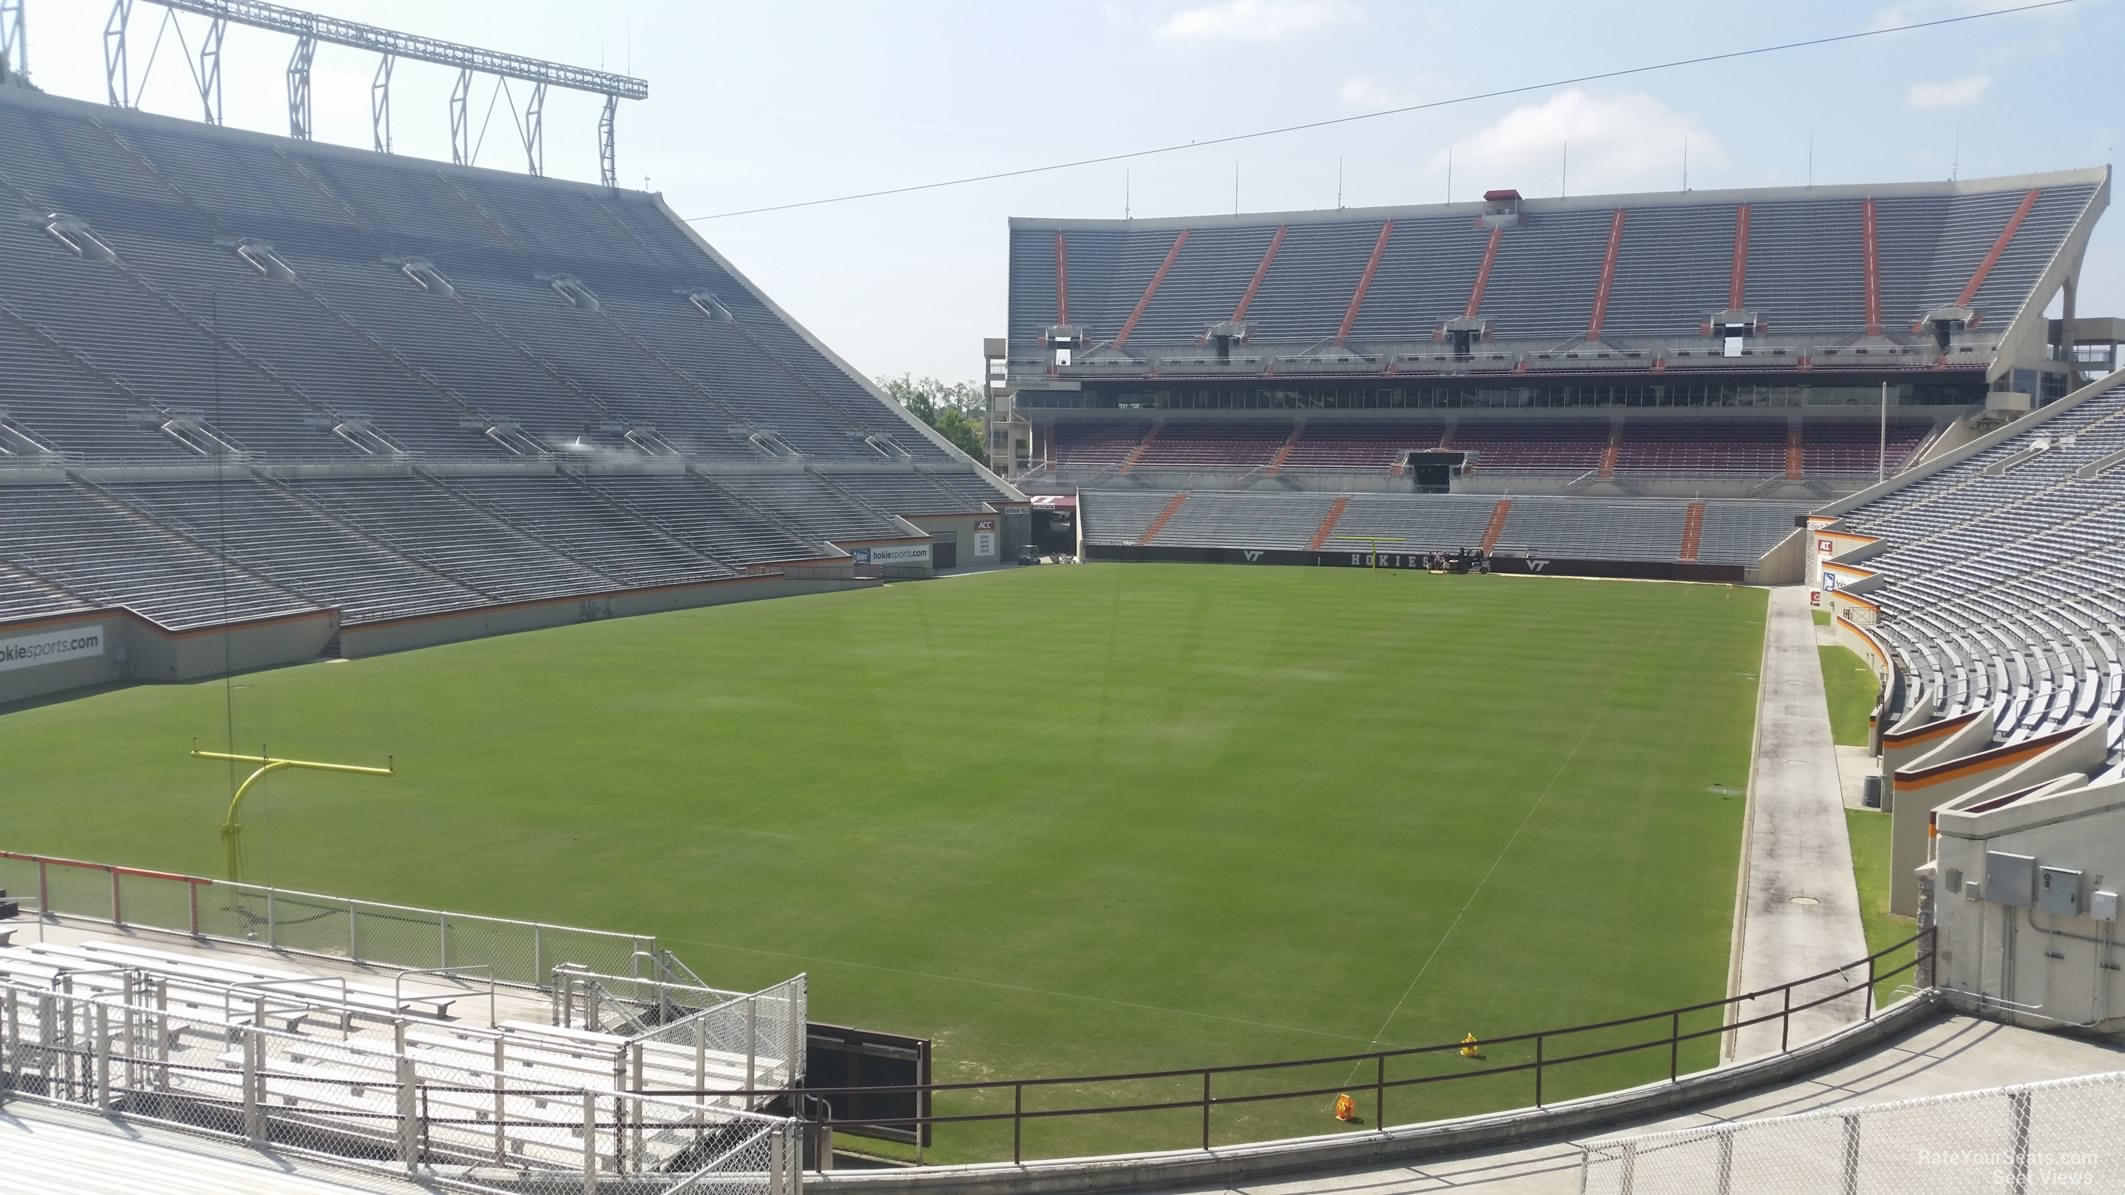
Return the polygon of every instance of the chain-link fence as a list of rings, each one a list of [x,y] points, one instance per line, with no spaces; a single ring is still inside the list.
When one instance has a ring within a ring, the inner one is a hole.
[[[556,966],[570,964],[617,975],[655,976],[663,957],[652,937],[387,904],[146,870],[0,851],[0,888],[41,917],[67,916],[200,937],[250,943],[281,950],[412,969],[489,968],[497,981],[542,986]]]
[[[805,1074],[808,977],[801,975],[756,993],[732,993],[690,984],[600,974],[566,967],[553,973],[554,1024],[627,1037],[621,1054],[627,1075],[620,1085],[632,1090],[750,1091],[796,1087]]]
[[[664,1098],[613,1090],[596,1060],[576,1065],[565,1052],[506,1056],[498,1040],[405,1020],[356,1032],[347,1022],[264,1002],[217,1017],[193,1014],[161,976],[113,971],[76,974],[50,989],[0,983],[0,1095],[43,1100],[393,1173],[415,1174],[445,1189],[580,1192],[612,1179],[678,1191],[795,1195],[801,1182],[798,1124],[703,1099]]]
[[[551,994],[553,1024],[627,1036],[637,1035],[657,1026],[745,997],[749,993],[716,989],[698,983],[603,973],[579,966],[565,965],[554,968],[547,986]]]
[[[1776,1192],[1837,1192],[1846,1195],[1975,1195],[1980,1192],[2125,1191],[2125,1072],[1940,1096],[1589,1142],[1584,1145],[1581,1191],[1586,1195],[1745,1195]]]

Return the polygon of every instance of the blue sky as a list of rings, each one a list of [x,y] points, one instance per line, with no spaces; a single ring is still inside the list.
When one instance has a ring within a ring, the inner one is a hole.
[[[749,4],[676,0],[310,0],[315,10],[500,50],[626,71],[649,79],[651,98],[621,110],[618,154],[623,182],[661,191],[682,215],[703,215],[1230,134],[1651,62],[2009,6],[2016,0],[1913,0],[1891,4],[1798,0],[1760,9],[1665,0],[1616,5],[1499,0],[1480,5],[1380,0],[1188,0],[1034,5],[966,0],[820,0]],[[1570,192],[1679,189],[1687,137],[1691,188],[1804,184],[1831,183],[1983,176],[2111,163],[2125,125],[2125,93],[2113,71],[2125,47],[2125,3],[2083,0],[2060,9],[1524,95],[1111,165],[861,202],[705,221],[696,227],[790,310],[866,372],[977,377],[981,337],[1003,330],[1008,215],[1120,217],[1172,215],[1232,211],[1235,168],[1243,210],[1332,207],[1357,206],[1442,200],[1451,146],[1454,198],[1505,185],[1533,196],[1557,194],[1562,143],[1568,140]],[[32,75],[47,91],[101,100],[104,0],[27,0]],[[234,126],[284,133],[287,38],[232,28],[223,55],[226,119]],[[372,57],[325,46],[315,64],[314,105],[319,139],[366,147]],[[396,151],[448,159],[448,69],[401,63],[394,80]],[[596,98],[555,92],[546,105],[547,173],[595,180]],[[2125,214],[2108,215],[2091,250],[2081,312],[2125,315]],[[200,106],[172,32],[140,100],[146,109],[196,117]],[[522,168],[505,104],[494,110],[478,162]],[[134,8],[136,78],[164,11],[144,2]],[[196,49],[201,20],[185,18],[186,41]]]

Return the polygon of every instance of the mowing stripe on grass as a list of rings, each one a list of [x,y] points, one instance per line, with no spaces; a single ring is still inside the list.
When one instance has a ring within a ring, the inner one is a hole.
[[[1618,671],[1571,750],[1567,753],[1476,885],[1385,1019],[1368,1046],[1368,1050],[1378,1046],[1385,1033],[1484,888],[1488,884],[1505,857],[1581,750],[1609,708],[1613,695],[1630,668]],[[1666,631],[1669,620],[1665,619],[1649,638],[1648,643],[1654,642]],[[1642,654],[1633,658],[1633,667],[1644,658]],[[1356,1074],[1356,1063],[1351,1074]]]
[[[1208,1020],[1257,1028],[1316,1036],[1345,1041],[1361,1041],[1358,1037],[1311,1028],[1269,1023],[1197,1011],[974,978],[897,968],[851,960],[781,952],[697,939],[668,938],[664,941],[824,965],[854,968],[941,982],[967,984],[994,989]]]

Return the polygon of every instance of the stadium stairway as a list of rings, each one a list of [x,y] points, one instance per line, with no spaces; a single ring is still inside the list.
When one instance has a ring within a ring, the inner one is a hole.
[[[1150,544],[1157,535],[1180,510],[1188,496],[1185,492],[1176,493],[1155,518],[1139,539],[1138,544]]]
[[[1687,510],[1678,559],[1686,563],[1693,563],[1697,561],[1702,538],[1706,508],[1704,502],[1692,502]]]
[[[1304,423],[1295,423],[1289,435],[1265,470],[1265,476],[1275,476],[1279,474],[1292,453],[1305,427]]]
[[[1514,502],[1509,498],[1498,500],[1493,510],[1481,544],[1481,550],[1487,553],[1493,550],[1505,530]]]
[[[1308,551],[1319,551],[1331,537],[1350,504],[1350,499],[1347,495],[1338,498],[1323,519],[1308,545]]]
[[[1162,425],[1154,423],[1119,466],[1118,473],[1128,474],[1151,448],[1158,437]]]

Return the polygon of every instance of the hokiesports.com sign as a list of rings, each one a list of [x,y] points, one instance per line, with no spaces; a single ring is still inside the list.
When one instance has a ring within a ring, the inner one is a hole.
[[[0,639],[0,671],[61,662],[65,660],[99,656],[104,653],[104,633],[101,627],[91,628],[76,628],[39,634]]]
[[[859,547],[852,550],[853,563],[878,565],[899,564],[928,564],[931,560],[931,544],[925,544]]]

